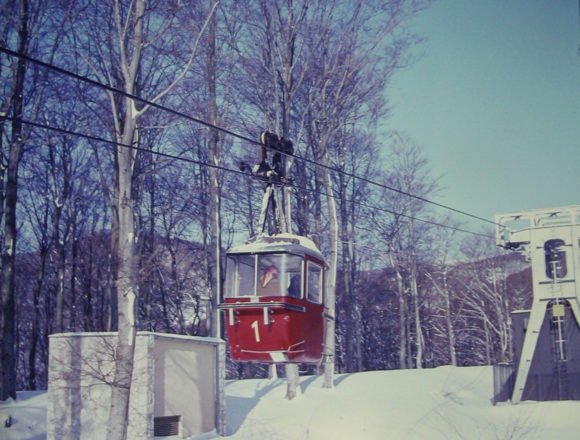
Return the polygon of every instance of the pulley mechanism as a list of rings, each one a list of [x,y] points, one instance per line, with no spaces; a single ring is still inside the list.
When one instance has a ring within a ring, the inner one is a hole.
[[[263,131],[260,135],[261,151],[261,161],[257,164],[250,168],[243,162],[240,167],[242,171],[250,171],[252,176],[266,182],[266,187],[264,192],[258,226],[258,235],[262,235],[265,231],[268,211],[271,208],[274,220],[276,234],[290,232],[290,221],[284,208],[283,196],[282,189],[290,185],[291,181],[289,174],[290,163],[287,158],[292,155],[294,150],[292,142],[267,131]],[[268,159],[268,151],[274,151],[270,162]]]
[[[244,162],[241,163],[240,169],[243,171],[250,171],[253,177],[257,178],[276,185],[283,186],[290,184],[291,179],[288,177],[287,162],[287,157],[293,155],[294,150],[292,142],[283,138],[279,138],[276,134],[264,131],[260,133],[261,153],[261,161],[252,167],[250,167]],[[275,152],[270,163],[268,160],[268,150]]]

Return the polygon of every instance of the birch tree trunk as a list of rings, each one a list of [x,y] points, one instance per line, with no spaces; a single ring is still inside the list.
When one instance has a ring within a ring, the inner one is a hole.
[[[137,284],[133,249],[134,245],[134,229],[131,191],[132,169],[134,162],[133,151],[122,147],[117,147],[116,161],[117,185],[113,210],[118,220],[118,231],[116,235],[117,271],[115,282],[117,300],[118,320],[118,332],[115,359],[114,385],[112,389],[107,432],[107,440],[122,440],[126,439],[130,395],[136,334],[135,317],[135,302],[137,295]],[[120,142],[126,145],[132,145],[137,121],[128,115],[124,129],[124,133],[120,136]]]
[[[217,168],[210,167],[209,171],[210,209],[210,251],[209,260],[211,272],[209,277],[212,290],[210,335],[215,337],[219,336],[219,313],[217,305],[222,292],[221,243],[221,230],[219,177]],[[209,35],[207,53],[207,69],[209,100],[209,119],[212,124],[218,125],[218,113],[216,80],[217,76],[216,57],[216,37],[217,17],[214,13],[210,20],[208,30]],[[219,166],[219,131],[211,129],[209,134],[208,151],[208,159],[210,164]],[[212,0],[212,11],[217,7],[217,0]]]
[[[423,359],[424,339],[421,324],[420,303],[417,282],[416,266],[413,261],[412,266],[410,283],[411,285],[411,292],[413,299],[413,306],[415,330],[415,334],[416,342],[415,340],[416,352],[416,368],[421,369],[423,365]]]
[[[443,299],[443,311],[445,324],[445,328],[448,339],[448,352],[451,366],[457,366],[457,356],[455,346],[456,346],[455,329],[451,306],[451,291],[448,282],[449,268],[444,262],[441,271],[441,278],[440,285],[433,275],[427,273],[427,276],[436,291]]]
[[[448,286],[447,277],[447,272],[445,271],[443,275],[443,287],[445,303],[445,319],[447,328],[448,338],[449,356],[450,354],[451,365],[457,366],[457,360],[455,335],[455,331],[453,319],[451,309],[451,294]]]
[[[138,284],[136,269],[135,244],[135,229],[133,209],[133,177],[139,143],[138,120],[151,106],[145,105],[139,109],[135,100],[127,96],[119,99],[109,92],[112,116],[118,144],[115,150],[115,182],[113,208],[113,231],[112,236],[116,267],[115,283],[117,303],[118,334],[115,358],[115,368],[107,433],[107,440],[125,440],[127,433],[127,427],[136,333],[136,317],[135,306]],[[133,95],[145,86],[138,83],[136,79],[146,77],[142,71],[142,51],[146,48],[153,50],[152,42],[159,37],[156,32],[144,27],[146,23],[151,26],[155,19],[153,5],[146,5],[146,0],[136,0],[127,4],[117,0],[113,0],[114,30],[118,45],[118,65],[108,67],[110,71],[120,72],[122,88],[128,95]],[[200,28],[197,37],[191,36],[192,43],[189,55],[184,64],[173,71],[162,89],[150,101],[157,102],[171,90],[185,75],[192,65],[199,41],[215,11],[215,2],[208,18]],[[147,41],[145,35],[148,30],[151,34],[152,41]],[[168,26],[163,28],[163,32],[170,32],[169,21]],[[102,59],[101,63],[108,63],[112,60]],[[146,20],[149,13],[153,14],[151,20]]]
[[[420,303],[418,283],[417,262],[417,258],[415,249],[416,243],[414,220],[411,218],[409,222],[409,248],[410,246],[409,277],[410,289],[413,300],[413,307],[415,331],[416,366],[417,369],[422,369],[423,365],[424,340],[421,322]]]
[[[62,200],[55,200],[54,203],[53,236],[53,245],[55,249],[57,257],[57,277],[56,300],[55,318],[54,329],[56,333],[61,333],[64,331],[63,318],[65,282],[66,260],[66,256],[64,240],[60,233],[62,209]]]
[[[399,368],[404,369],[408,368],[408,364],[407,359],[408,359],[407,348],[408,335],[407,326],[407,306],[405,298],[405,292],[403,280],[397,257],[394,255],[392,249],[389,253],[389,257],[392,268],[395,272],[395,276],[397,289],[397,295],[399,306]]]
[[[334,386],[335,328],[335,319],[336,313],[335,309],[336,297],[337,264],[338,260],[338,221],[336,203],[334,196],[332,180],[328,168],[323,168],[323,184],[327,195],[327,199],[329,219],[329,231],[328,235],[330,248],[328,261],[329,267],[327,274],[326,285],[325,315],[326,327],[324,346],[324,375],[323,388],[331,388]],[[323,162],[327,167],[330,163],[328,151],[326,151],[323,157]]]
[[[340,238],[342,253],[341,265],[344,287],[344,298],[340,302],[345,321],[344,329],[346,336],[344,362],[347,372],[353,372],[362,370],[361,334],[361,322],[359,308],[359,302],[355,292],[356,274],[356,237],[354,229],[356,220],[355,211],[350,204],[353,203],[348,199],[347,190],[348,182],[345,174],[339,173],[338,178],[340,233]],[[346,141],[342,141],[338,150],[339,156],[339,166],[345,171],[346,159]],[[356,185],[353,178],[352,186]]]
[[[33,307],[31,323],[31,332],[30,347],[28,355],[29,370],[27,379],[29,388],[32,390],[36,390],[36,381],[37,377],[36,370],[36,360],[38,345],[39,322],[38,322],[40,314],[40,298],[43,286],[46,265],[48,254],[48,248],[45,243],[42,243],[39,250],[39,265],[38,272],[33,291]]]
[[[0,273],[0,289],[1,299],[0,322],[1,351],[0,368],[0,400],[5,400],[10,397],[16,400],[16,365],[15,286],[15,257],[17,233],[16,212],[18,193],[18,172],[23,150],[23,135],[22,124],[17,121],[13,121],[8,151],[6,155],[8,162],[6,168],[4,197],[3,202],[4,225]],[[24,81],[26,73],[26,64],[25,60],[18,58],[14,85],[12,91],[12,114],[14,118],[22,118],[24,106]],[[18,53],[25,55],[28,50],[28,18],[29,11],[28,0],[21,0],[19,9],[18,48]]]
[[[107,433],[107,440],[125,440],[127,433],[127,426],[136,334],[135,313],[135,301],[137,297],[137,280],[135,270],[133,200],[132,182],[136,151],[119,145],[115,149],[115,186],[113,206],[113,216],[117,229],[113,234],[113,248],[116,258],[117,271],[115,281],[117,305],[118,332],[115,359],[114,383],[112,388]],[[133,34],[130,43],[131,53],[129,53],[129,43],[126,39],[126,29],[122,22],[120,4],[116,1],[114,5],[115,23],[118,34],[121,58],[120,63],[125,93],[134,94],[141,56],[145,0],[136,0],[132,18]],[[138,145],[137,130],[138,113],[133,99],[125,97],[123,109],[116,108],[115,101],[111,96],[112,113],[117,116],[121,111],[122,119],[115,119],[118,142],[123,145]]]

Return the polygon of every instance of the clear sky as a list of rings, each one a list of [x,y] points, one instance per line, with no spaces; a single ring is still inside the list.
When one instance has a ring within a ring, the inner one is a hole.
[[[422,147],[435,175],[441,175],[442,191],[434,200],[491,220],[495,214],[531,209],[580,204],[580,35],[579,4],[577,0],[438,0],[412,22],[412,29],[426,39],[414,52],[415,62],[398,72],[388,93],[392,109],[386,128],[404,131]],[[466,221],[466,225],[478,227],[486,224],[455,216]]]

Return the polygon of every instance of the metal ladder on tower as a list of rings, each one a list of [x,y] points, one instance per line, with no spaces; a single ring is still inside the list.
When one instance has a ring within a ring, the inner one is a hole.
[[[565,305],[562,303],[553,304],[552,317],[552,328],[554,344],[555,364],[555,373],[558,383],[558,396],[559,400],[569,400],[568,374],[567,345],[565,326]],[[557,311],[553,311],[555,307]]]
[[[566,302],[561,299],[561,285],[560,280],[557,274],[559,273],[558,263],[554,260],[553,265],[553,272],[555,275],[553,279],[552,290],[554,299],[551,305],[552,319],[552,330],[555,366],[555,374],[558,384],[558,400],[569,400],[568,371],[567,341],[566,322]]]

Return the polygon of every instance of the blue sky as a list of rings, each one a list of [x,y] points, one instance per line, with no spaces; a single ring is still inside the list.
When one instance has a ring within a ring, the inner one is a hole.
[[[580,54],[579,5],[577,0],[440,0],[412,21],[412,29],[426,39],[413,53],[415,61],[397,74],[388,93],[392,109],[385,128],[404,131],[422,147],[435,175],[440,175],[442,190],[433,200],[491,220],[495,214],[538,208],[580,204]],[[476,228],[486,224],[455,216]]]

